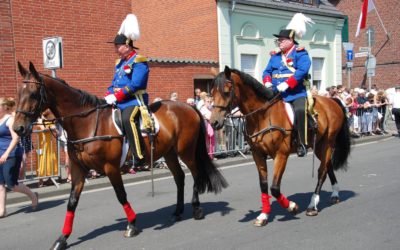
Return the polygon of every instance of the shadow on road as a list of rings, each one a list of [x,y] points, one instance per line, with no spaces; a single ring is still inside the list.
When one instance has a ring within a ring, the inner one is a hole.
[[[274,199],[271,199],[272,203],[271,204],[271,212],[269,216],[268,222],[272,222],[276,216],[282,217],[277,220],[279,221],[287,221],[289,220],[300,219],[295,216],[291,215],[287,210],[282,208]],[[299,213],[305,212],[308,206],[312,196],[314,192],[309,192],[307,193],[300,193],[289,196],[288,199],[296,202],[299,207]],[[320,196],[320,201],[318,207],[319,212],[322,212],[326,208],[334,205],[329,204],[331,192],[321,191]],[[247,222],[255,220],[260,213],[260,210],[255,211],[250,209],[248,212],[239,222]],[[342,190],[340,193],[340,202],[342,203],[356,196],[355,192],[346,190]],[[336,205],[340,207],[340,203]]]
[[[137,221],[136,226],[141,230],[152,228],[155,230],[161,230],[170,227],[176,223],[170,220],[175,209],[175,204],[167,207],[161,208],[150,212],[140,213],[137,214]],[[117,219],[117,223],[99,228],[96,229],[83,236],[79,237],[79,241],[68,244],[68,248],[79,245],[81,243],[90,240],[92,240],[100,235],[115,231],[125,231],[127,224],[126,218],[120,218],[122,219]],[[219,213],[223,216],[230,213],[233,209],[228,206],[229,202],[205,202],[201,203],[205,216],[205,220],[207,220],[207,215],[215,213]],[[184,212],[182,216],[182,221],[190,219],[193,219],[192,214],[192,206],[190,203],[186,203],[184,207]]]

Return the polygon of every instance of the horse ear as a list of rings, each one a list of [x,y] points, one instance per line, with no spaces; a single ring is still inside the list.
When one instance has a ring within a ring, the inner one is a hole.
[[[231,79],[231,70],[226,64],[224,71],[224,72],[226,79]]]
[[[215,78],[218,74],[218,72],[216,68],[215,67],[211,67],[210,72]]]
[[[23,78],[25,78],[28,74],[29,73],[23,66],[20,62],[19,60],[18,62],[18,68],[20,73]]]
[[[39,81],[40,79],[39,73],[37,71],[34,66],[32,62],[30,60],[29,65],[29,71],[31,72],[35,79]]]

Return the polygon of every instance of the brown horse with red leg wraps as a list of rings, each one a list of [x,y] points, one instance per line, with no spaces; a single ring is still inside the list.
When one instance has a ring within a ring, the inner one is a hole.
[[[215,130],[223,127],[225,117],[229,115],[233,107],[238,106],[245,119],[245,137],[251,148],[252,154],[258,170],[261,193],[262,211],[254,223],[257,227],[266,225],[270,211],[270,204],[268,192],[268,174],[266,160],[268,155],[274,159],[274,168],[273,181],[271,187],[271,193],[282,207],[295,214],[299,211],[296,203],[287,199],[280,191],[281,179],[283,175],[289,155],[295,151],[292,141],[292,125],[287,117],[283,101],[251,76],[242,72],[225,67],[224,71],[215,77],[212,92],[214,99],[214,108],[210,121]],[[315,110],[318,114],[318,125],[316,135],[314,152],[321,161],[318,173],[318,183],[307,210],[306,214],[311,216],[319,214],[317,207],[319,200],[319,194],[328,173],[333,189],[331,202],[336,204],[339,200],[339,190],[334,171],[346,167],[351,145],[347,120],[344,110],[339,101],[329,98],[317,96],[315,100]],[[309,132],[308,145],[312,145],[313,138]]]
[[[67,142],[72,178],[71,190],[64,225],[61,236],[55,242],[51,249],[65,249],[67,245],[66,239],[71,235],[75,211],[85,182],[85,177],[90,169],[101,171],[107,175],[126,214],[128,221],[125,237],[132,237],[140,232],[135,226],[136,215],[127,200],[127,196],[122,181],[120,170],[124,138],[119,135],[112,121],[112,107],[106,104],[104,100],[77,89],[71,87],[62,80],[38,73],[31,62],[28,71],[18,62],[19,70],[23,78],[23,84],[19,91],[19,97],[13,129],[21,136],[30,133],[32,124],[45,109],[49,108],[67,133]],[[166,101],[152,104],[149,108],[159,121],[160,129],[154,140],[154,159],[164,157],[177,185],[177,204],[172,219],[180,220],[184,207],[184,181],[185,175],[179,163],[178,155],[190,170],[194,179],[192,203],[193,209],[193,215],[195,219],[203,219],[204,215],[200,206],[199,194],[206,191],[218,193],[227,186],[226,181],[208,156],[205,141],[205,130],[204,121],[200,113],[188,105],[177,102]],[[148,136],[145,140],[146,147],[145,152],[148,157],[150,154],[150,146]],[[146,156],[146,162],[151,160]]]

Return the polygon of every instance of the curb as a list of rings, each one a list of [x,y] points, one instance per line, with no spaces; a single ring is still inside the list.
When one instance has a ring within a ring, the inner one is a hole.
[[[54,186],[51,186],[39,188],[31,188],[33,192],[38,192],[40,199],[63,195],[66,195],[70,193],[70,183],[61,183],[58,188]],[[239,156],[223,159],[216,160],[215,162],[218,167],[223,167],[228,166],[234,164],[239,164],[244,163],[253,162],[251,155],[246,155],[247,159]],[[102,188],[111,187],[110,181],[106,177],[102,177],[97,179],[89,180],[89,183],[85,183],[84,191],[88,191]],[[122,176],[124,184],[128,184],[142,181],[151,180],[151,171],[144,171],[146,172],[141,172],[135,175],[126,174]],[[393,137],[390,135],[376,135],[378,136],[361,137],[363,138],[352,139],[352,146],[363,143],[367,143],[387,139]],[[10,205],[29,201],[29,198],[25,195],[17,193],[11,192],[7,192],[7,205]],[[167,169],[156,169],[153,173],[153,177],[154,179],[172,176],[171,172]],[[189,169],[183,168],[184,173],[190,173]]]

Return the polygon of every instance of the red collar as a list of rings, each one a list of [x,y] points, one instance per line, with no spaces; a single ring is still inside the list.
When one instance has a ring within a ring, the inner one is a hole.
[[[131,58],[136,55],[136,51],[134,49],[125,59],[125,60],[129,60]]]
[[[294,44],[289,50],[286,50],[288,51],[283,54],[287,57],[288,57],[290,53],[294,50],[295,46]]]

